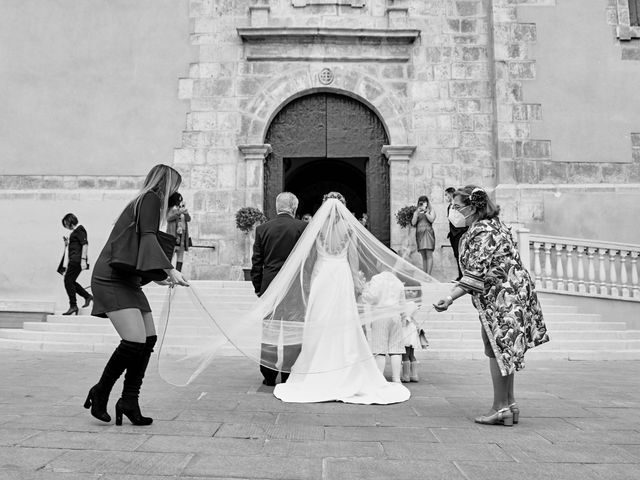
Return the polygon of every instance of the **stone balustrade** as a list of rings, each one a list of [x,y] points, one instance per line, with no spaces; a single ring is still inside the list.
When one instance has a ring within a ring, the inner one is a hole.
[[[640,302],[640,287],[638,271],[638,258],[640,254],[640,245],[627,244],[531,234],[527,228],[519,228],[517,232],[520,254],[524,264],[528,268],[535,280],[536,288],[541,291],[592,297],[610,298]]]

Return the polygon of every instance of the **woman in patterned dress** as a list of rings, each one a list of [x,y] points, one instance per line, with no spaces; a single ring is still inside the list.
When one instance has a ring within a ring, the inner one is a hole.
[[[493,405],[490,412],[475,419],[476,423],[510,425],[519,421],[519,411],[514,396],[514,373],[525,366],[524,355],[528,349],[549,341],[546,328],[532,279],[522,264],[517,247],[510,230],[498,217],[499,209],[482,188],[467,186],[456,191],[449,217],[452,224],[457,227],[469,226],[469,230],[465,233],[460,242],[460,265],[464,274],[449,296],[435,304],[436,311],[444,311],[458,298],[468,293],[472,295],[472,301],[479,313],[485,352],[489,359],[494,395]]]

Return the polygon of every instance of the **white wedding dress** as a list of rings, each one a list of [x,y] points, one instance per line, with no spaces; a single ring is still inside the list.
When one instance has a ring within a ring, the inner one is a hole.
[[[347,255],[348,247],[335,254],[329,253],[320,242],[316,241],[317,258],[313,269],[306,313],[301,353],[292,368],[287,382],[276,385],[273,395],[285,402],[304,403],[334,401],[362,404],[387,404],[407,401],[410,397],[410,391],[400,383],[387,382],[377,366],[366,339],[359,318],[354,289],[354,283]]]

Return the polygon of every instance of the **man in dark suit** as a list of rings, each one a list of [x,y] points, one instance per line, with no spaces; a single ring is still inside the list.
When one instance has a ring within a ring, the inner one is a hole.
[[[282,267],[308,223],[295,218],[298,202],[296,196],[289,192],[282,192],[276,198],[277,217],[257,227],[253,249],[251,276],[256,294],[260,296],[265,292]],[[264,378],[263,385],[275,386],[278,372],[275,368],[278,359],[277,350],[277,345],[266,343],[261,344],[261,361],[260,370]],[[295,311],[301,309],[301,300],[289,294],[288,299],[284,299],[274,313],[273,318],[265,321],[272,323],[291,319],[288,317],[295,315]],[[281,376],[284,383],[288,377],[290,369],[300,352],[301,345],[284,345]]]

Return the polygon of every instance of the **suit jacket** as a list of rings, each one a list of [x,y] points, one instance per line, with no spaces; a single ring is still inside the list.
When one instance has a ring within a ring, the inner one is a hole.
[[[255,291],[258,296],[263,294],[277,274],[288,257],[307,225],[304,221],[295,219],[286,214],[279,214],[277,217],[257,227],[253,249],[251,277]]]

